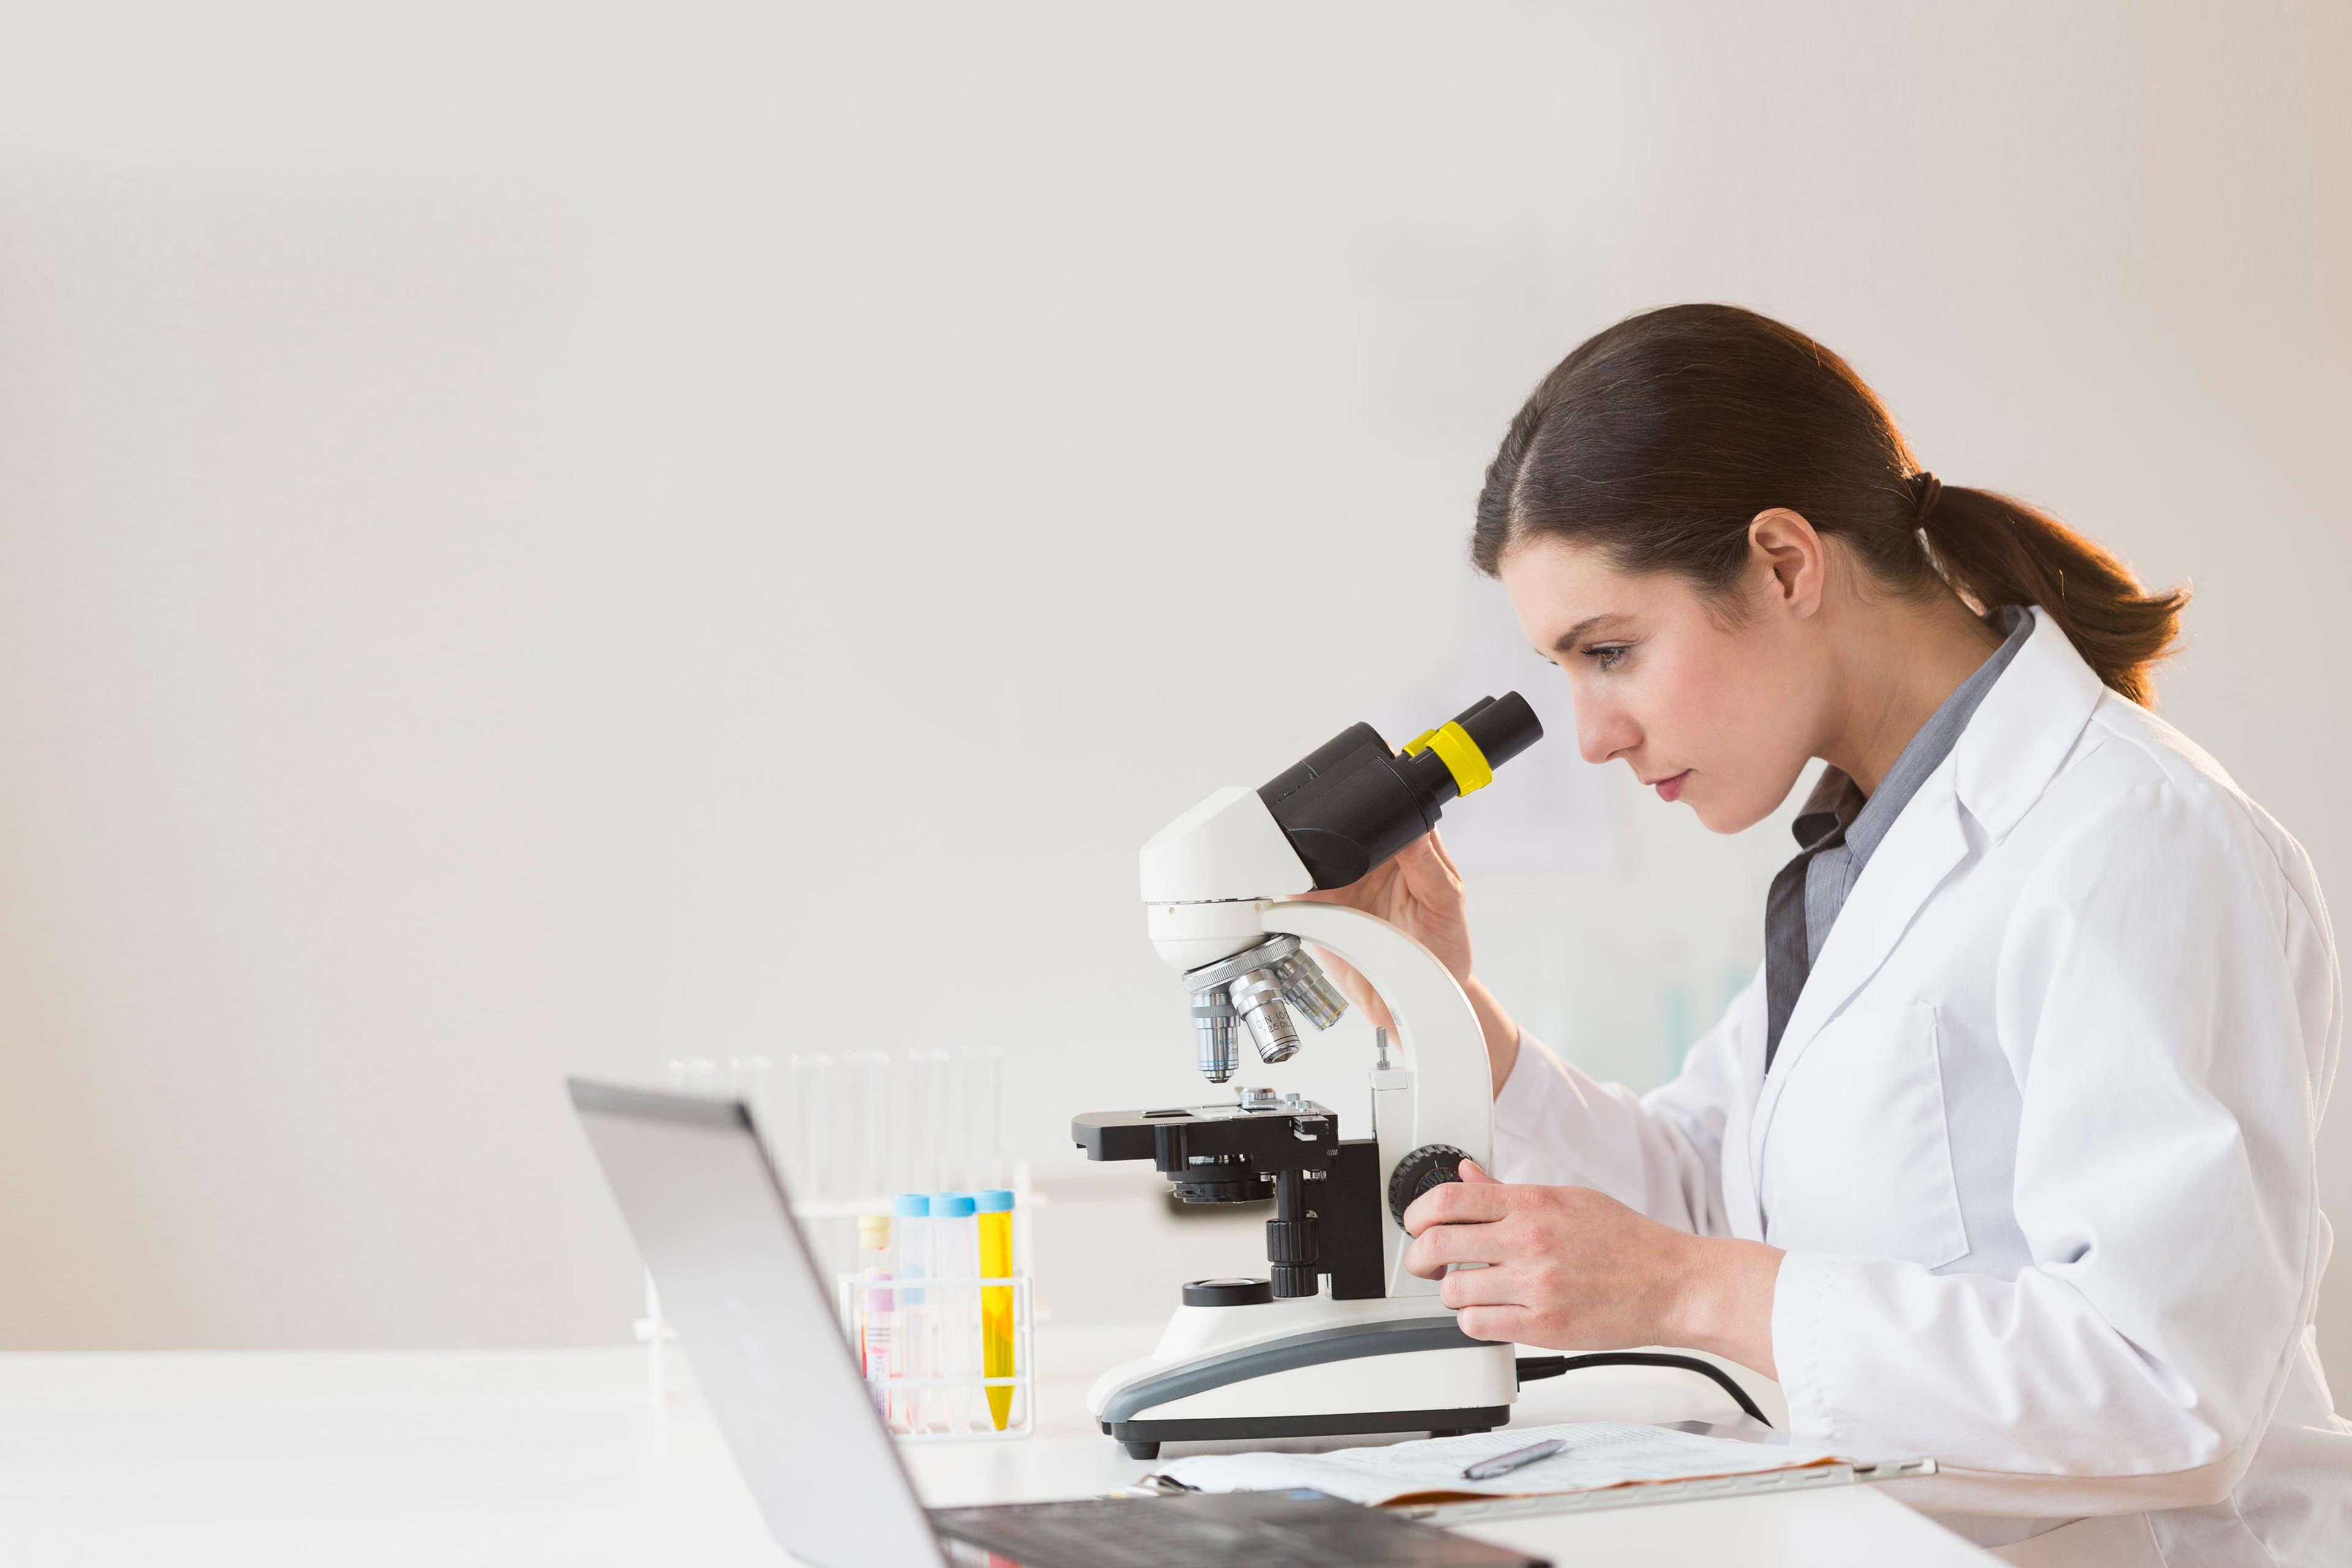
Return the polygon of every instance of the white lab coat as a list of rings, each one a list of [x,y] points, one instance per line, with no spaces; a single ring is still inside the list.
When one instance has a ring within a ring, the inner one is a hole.
[[[1785,1248],[1773,1306],[1772,1344],[1795,1433],[1847,1453],[1935,1456],[1945,1474],[1893,1489],[2019,1563],[2352,1565],[2352,1430],[2334,1414],[2308,1328],[2331,1237],[2317,1202],[2314,1139],[2338,1053],[2342,1002],[2333,938],[2308,857],[2199,749],[2152,714],[2106,690],[2045,614],[2034,631],[1868,862],[1822,947],[1767,1076],[1761,975],[1690,1051],[1679,1078],[1644,1097],[1596,1082],[1530,1039],[1496,1103],[1497,1173],[1504,1180],[1594,1186],[1674,1226]]]

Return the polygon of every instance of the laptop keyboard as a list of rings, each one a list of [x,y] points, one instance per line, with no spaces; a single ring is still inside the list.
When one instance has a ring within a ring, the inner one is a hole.
[[[1236,1493],[1158,1500],[1108,1500],[940,1510],[930,1516],[942,1535],[992,1554],[1009,1568],[1208,1568],[1230,1563],[1259,1568],[1499,1568],[1535,1563],[1525,1556],[1351,1504],[1317,1497]]]

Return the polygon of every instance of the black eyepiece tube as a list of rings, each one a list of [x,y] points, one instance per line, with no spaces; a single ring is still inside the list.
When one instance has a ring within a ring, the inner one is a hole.
[[[1411,754],[1396,754],[1369,724],[1354,725],[1260,788],[1259,795],[1321,889],[1352,884],[1436,825],[1444,804],[1484,785],[1496,769],[1541,738],[1541,725],[1523,698],[1511,691],[1499,699],[1483,698],[1447,724],[1423,737]]]
[[[1477,744],[1490,769],[1498,769],[1505,763],[1517,757],[1542,737],[1541,725],[1529,706],[1515,690],[1497,700],[1484,700],[1455,720]]]

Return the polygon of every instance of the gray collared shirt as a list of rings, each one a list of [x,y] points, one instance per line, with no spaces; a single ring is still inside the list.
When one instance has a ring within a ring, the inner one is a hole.
[[[1984,617],[2005,639],[1947,699],[1907,743],[1875,792],[1866,797],[1849,776],[1836,767],[1826,768],[1792,826],[1801,851],[1775,878],[1767,900],[1766,924],[1768,1029],[1765,1061],[1768,1071],[1807,977],[1840,911],[1873,854],[1921,784],[1948,758],[1979,705],[2032,633],[2034,617],[2021,606],[1999,606]]]

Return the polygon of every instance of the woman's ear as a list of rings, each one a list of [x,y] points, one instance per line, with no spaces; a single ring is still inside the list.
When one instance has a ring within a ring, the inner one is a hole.
[[[1786,508],[1772,508],[1758,513],[1749,525],[1748,535],[1752,561],[1762,569],[1758,574],[1773,603],[1800,618],[1809,617],[1818,611],[1826,587],[1827,550],[1822,536],[1801,514]]]

